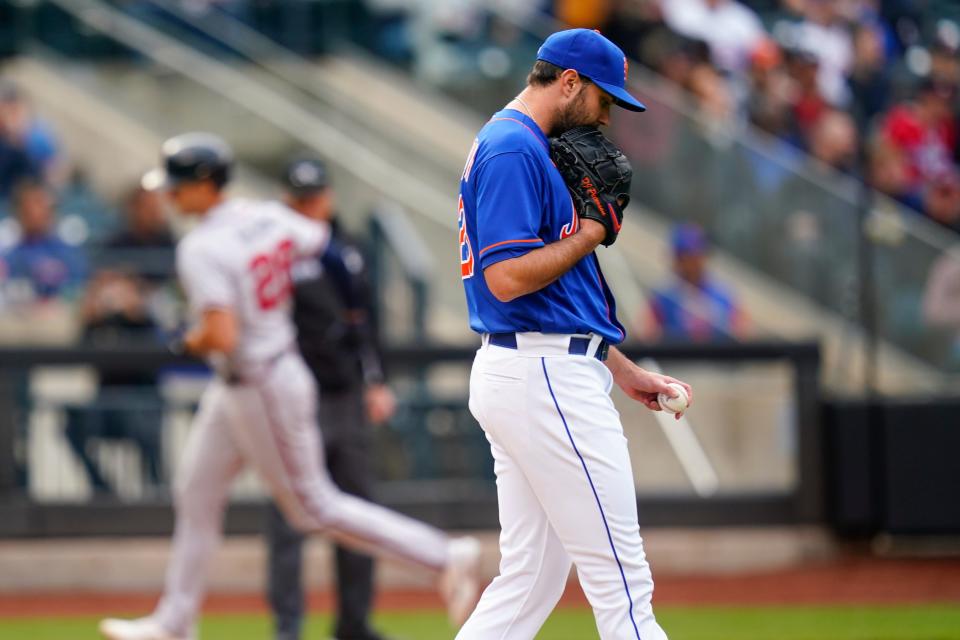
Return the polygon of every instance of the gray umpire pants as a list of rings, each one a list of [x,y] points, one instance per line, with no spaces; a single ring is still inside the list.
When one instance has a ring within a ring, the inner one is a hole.
[[[366,419],[362,388],[340,392],[321,392],[319,407],[319,421],[323,438],[324,461],[334,483],[345,492],[366,499],[370,498],[371,478],[369,455],[371,435]],[[275,504],[271,504],[267,521],[268,556],[268,598],[274,615],[277,640],[300,640],[305,613],[305,598],[302,573],[302,556],[304,536],[289,525]],[[335,553],[338,610],[333,635],[338,638],[363,637],[368,630],[368,620],[372,603],[373,562],[370,557],[336,546]]]

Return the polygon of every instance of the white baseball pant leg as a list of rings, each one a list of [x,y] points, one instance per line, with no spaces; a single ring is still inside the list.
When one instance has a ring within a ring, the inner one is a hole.
[[[222,533],[222,518],[230,483],[245,463],[253,464],[291,524],[304,532],[322,533],[360,551],[373,555],[401,560],[440,572],[448,560],[448,538],[442,531],[382,507],[341,492],[329,478],[322,464],[322,442],[316,422],[316,388],[312,377],[298,354],[283,356],[257,385],[228,385],[216,379],[204,395],[179,471],[175,501],[177,522],[164,593],[153,616],[164,629],[175,634],[190,635],[202,601],[209,560],[217,549]]]
[[[277,363],[263,382],[255,387],[240,387],[236,395],[237,404],[245,419],[237,421],[236,438],[240,447],[269,487],[274,498],[291,525],[305,532],[322,533],[365,553],[402,560],[438,572],[443,569],[447,561],[448,537],[440,530],[380,506],[342,492],[333,483],[322,463],[322,439],[316,423],[317,392],[314,379],[299,355],[291,353]]]
[[[534,638],[562,593],[572,559],[582,586],[593,610],[602,640],[666,640],[666,635],[655,620],[651,603],[653,583],[639,531],[633,473],[619,416],[609,395],[613,380],[609,371],[599,360],[586,356],[564,355],[538,357],[495,346],[484,346],[478,351],[471,377],[471,408],[488,437],[495,460],[501,523],[501,572],[484,593],[477,608],[458,635],[457,640],[525,640]]]
[[[242,468],[244,462],[240,449],[236,446],[230,425],[229,404],[229,387],[215,379],[203,394],[198,412],[194,418],[176,477],[174,490],[175,528],[165,582],[164,592],[152,617],[167,631],[185,637],[192,637],[192,629],[202,601],[209,563],[219,546],[222,535],[222,518],[231,482]]]

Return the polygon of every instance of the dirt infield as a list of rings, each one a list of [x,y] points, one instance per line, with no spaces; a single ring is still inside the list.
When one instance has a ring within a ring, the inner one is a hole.
[[[881,560],[871,559],[846,559],[839,562],[777,572],[723,577],[665,577],[656,581],[655,599],[658,604],[761,605],[869,604],[960,603],[960,560]]]
[[[960,559],[934,560],[886,560],[871,558],[858,558],[786,571],[726,576],[657,576],[656,605],[767,605],[956,603],[960,606]],[[114,614],[140,614],[150,610],[155,603],[156,594],[59,593],[55,594],[0,594],[0,617],[18,617]],[[378,607],[387,610],[437,609],[442,605],[434,592],[422,590],[392,590],[379,594]],[[204,608],[206,613],[257,613],[267,610],[260,594],[211,594]],[[576,583],[571,581],[561,603],[564,607],[585,607],[586,600]],[[332,604],[331,593],[311,593],[310,608],[315,611],[331,610]]]

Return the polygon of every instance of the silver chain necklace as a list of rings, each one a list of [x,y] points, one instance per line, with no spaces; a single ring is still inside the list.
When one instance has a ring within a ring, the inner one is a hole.
[[[531,110],[527,104],[517,95],[513,100],[519,103],[524,109],[529,118],[540,128],[540,124],[533,115]]]
[[[517,102],[523,107],[529,117],[533,118],[532,113],[528,105],[518,96],[513,99]]]

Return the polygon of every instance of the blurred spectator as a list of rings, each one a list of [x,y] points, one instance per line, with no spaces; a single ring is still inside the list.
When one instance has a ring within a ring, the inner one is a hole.
[[[956,86],[939,80],[926,79],[921,84],[914,100],[896,105],[886,116],[881,126],[882,133],[889,141],[905,154],[908,164],[911,186],[915,190],[919,190],[936,176],[950,170],[957,143],[956,123],[953,118],[953,104],[956,94]]]
[[[790,117],[790,109],[794,86],[784,69],[782,53],[776,43],[769,38],[760,41],[751,53],[748,71],[746,109],[748,121],[770,134],[783,139],[789,139],[791,126]]]
[[[66,170],[60,154],[58,141],[51,127],[43,120],[35,116],[26,98],[16,85],[0,80],[0,129],[13,146],[25,152],[31,168],[31,174],[41,177],[46,183],[59,186],[65,182]]]
[[[815,57],[818,63],[817,82],[820,94],[833,106],[842,107],[848,104],[850,95],[846,83],[846,77],[853,63],[853,45],[850,32],[839,10],[840,3],[835,0],[807,0],[804,4],[804,20],[793,29],[792,38],[794,47]]]
[[[930,50],[930,54],[931,58],[929,75],[933,80],[955,86],[960,84],[960,49],[941,41],[935,43]]]
[[[640,332],[650,339],[666,339],[698,342],[745,337],[747,330],[746,316],[732,292],[707,273],[708,242],[704,233],[698,225],[688,223],[675,226],[672,232],[673,268],[676,277],[670,284],[652,293],[649,303],[647,329]]]
[[[960,254],[956,249],[952,252],[946,252],[933,265],[926,283],[922,303],[923,317],[931,328],[953,331],[953,343],[950,355],[951,363],[955,366],[960,365]]]
[[[64,242],[55,233],[56,215],[53,198],[46,186],[39,182],[28,180],[19,184],[14,191],[13,201],[20,230],[20,239],[6,254],[3,259],[6,264],[7,275],[10,280],[23,280],[29,283],[35,298],[44,299],[75,294],[86,279],[87,273],[87,262],[81,250]]]
[[[171,251],[161,256],[168,272],[173,260],[172,250],[174,245],[159,193],[139,185],[125,198],[125,226],[106,242],[106,249],[123,254],[108,257],[108,267],[95,274],[87,287],[80,306],[84,343],[101,348],[160,342],[162,334],[152,303],[164,274],[151,264],[154,250]],[[141,455],[142,479],[147,487],[157,487],[162,481],[161,431],[162,403],[157,391],[156,374],[131,367],[99,367],[100,386],[97,398],[92,405],[68,408],[65,434],[72,449],[82,463],[94,492],[112,491],[107,476],[89,447],[105,441],[124,441],[133,443]]]
[[[817,80],[819,65],[817,58],[808,52],[797,50],[789,50],[786,57],[788,73],[794,84],[794,94],[792,100],[792,109],[793,131],[791,141],[801,148],[806,149],[810,132],[816,123],[825,112],[829,110],[829,104],[822,94]]]
[[[379,55],[396,63],[406,65],[410,63],[414,56],[412,37],[412,10],[413,4],[404,0],[367,0],[363,3],[370,16],[372,23],[373,42],[372,46]]]
[[[732,73],[742,72],[746,67],[750,53],[765,36],[764,28],[757,15],[749,8],[733,0],[662,0],[662,8],[667,25],[676,32],[686,37],[708,42],[713,61],[723,70]]]
[[[84,327],[84,341],[102,346],[120,343],[140,343],[157,341],[156,325],[150,316],[146,297],[147,287],[139,278],[133,275],[117,271],[104,270],[95,274],[86,289],[81,304],[81,316]],[[145,379],[153,379],[151,375]]]
[[[881,0],[879,4],[878,15],[885,25],[891,25],[888,29],[888,37],[891,41],[887,47],[902,50],[914,44],[918,41],[921,31],[919,23],[920,21],[921,3],[914,0]]]
[[[8,94],[11,89],[9,85],[0,84],[0,199],[8,198],[16,184],[28,178],[37,178],[40,173],[40,168],[33,162],[16,130],[8,105],[9,101]]]
[[[665,25],[660,0],[616,0],[607,21],[601,28],[602,33],[620,47],[628,58],[637,60],[647,66],[658,70],[665,75],[670,75],[662,68],[666,57],[677,51],[679,38]]]
[[[857,27],[854,33],[853,48],[853,60],[848,82],[852,98],[851,109],[860,132],[865,133],[876,116],[886,109],[890,101],[891,81],[883,44],[882,35],[877,26],[870,24],[864,24]]]
[[[570,28],[595,28],[606,23],[611,12],[612,0],[554,0],[554,11],[555,17]]]
[[[107,256],[108,264],[119,265],[149,280],[159,280],[170,276],[173,262],[173,252],[175,244],[162,198],[157,190],[138,185],[126,197],[124,207],[124,226],[118,231],[108,238],[104,245],[111,255]]]
[[[176,245],[169,226],[166,211],[159,191],[138,186],[130,191],[125,200],[124,211],[125,223],[123,228],[107,239],[106,245],[111,249],[172,248]]]
[[[724,123],[728,124],[734,113],[734,102],[728,85],[714,68],[707,64],[698,64],[691,70],[688,82],[688,88],[697,100],[700,112],[714,122]]]
[[[917,211],[921,211],[924,207],[919,192],[914,189],[910,174],[909,168],[904,152],[882,136],[876,136],[867,153],[867,172],[866,177],[871,187],[907,206]]]
[[[753,144],[739,146],[735,161],[740,163],[741,176],[731,181],[732,198],[746,214],[742,219],[755,218],[756,202],[764,201],[781,189],[784,181],[793,173],[789,168],[800,156],[798,143],[794,136],[790,101],[794,94],[794,85],[784,68],[780,49],[771,41],[765,41],[752,56],[745,115],[749,122],[772,137],[757,137]],[[752,237],[755,224],[745,223],[740,230]],[[721,241],[726,239],[725,229],[712,228],[716,238]],[[756,243],[744,238],[738,242]]]
[[[923,312],[925,320],[932,326],[960,330],[960,254],[954,251],[945,253],[934,263],[927,281],[923,301]]]
[[[709,48],[701,41],[688,40],[674,34],[664,40],[662,47],[659,51],[653,52],[656,62],[655,68],[666,78],[681,87],[688,88],[689,82],[693,69],[702,65],[710,65]]]
[[[935,177],[925,190],[923,200],[923,212],[928,218],[946,228],[960,234],[960,173],[956,168],[952,168]]]
[[[106,441],[132,442],[140,453],[143,482],[150,487],[158,487],[162,481],[161,444],[162,403],[157,390],[155,374],[135,367],[98,367],[100,387],[97,398],[91,405],[68,407],[66,414],[65,434],[71,448],[83,465],[92,489],[97,493],[111,491],[110,483],[89,449],[91,444]],[[158,341],[158,329],[148,309],[147,286],[135,276],[113,271],[101,271],[94,276],[85,292],[81,307],[84,342],[97,347],[120,347]]]
[[[854,170],[858,146],[857,131],[851,116],[845,112],[832,110],[825,113],[818,119],[810,133],[809,146],[809,151],[812,156],[824,164],[838,171],[851,174]]]

